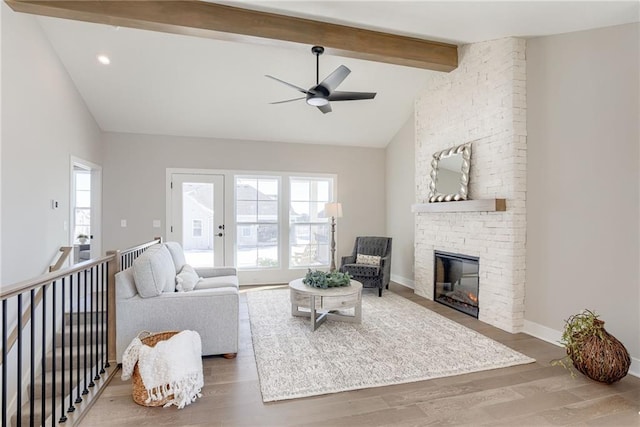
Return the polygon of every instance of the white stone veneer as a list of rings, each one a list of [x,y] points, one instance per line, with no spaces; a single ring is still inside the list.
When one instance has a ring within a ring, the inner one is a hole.
[[[462,46],[459,50],[459,67],[450,73],[434,74],[422,96],[416,102],[416,203],[426,203],[428,199],[430,164],[433,153],[455,145],[472,141],[472,153],[469,190],[469,199],[506,198],[507,212],[424,213],[416,214],[415,229],[415,293],[433,300],[434,250],[463,254],[479,257],[480,278],[479,289],[479,319],[509,332],[521,332],[524,323],[526,215],[526,87],[525,40],[507,38]]]

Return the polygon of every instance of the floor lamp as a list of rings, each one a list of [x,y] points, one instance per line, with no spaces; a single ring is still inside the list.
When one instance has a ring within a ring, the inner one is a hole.
[[[336,218],[342,217],[342,208],[341,203],[335,202],[325,203],[325,215],[331,217],[331,259],[330,272],[335,272],[336,268],[335,257],[335,236]]]

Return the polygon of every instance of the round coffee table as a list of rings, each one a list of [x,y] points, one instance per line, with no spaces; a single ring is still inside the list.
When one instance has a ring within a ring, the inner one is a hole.
[[[322,323],[328,319],[338,320],[348,322],[361,323],[361,299],[362,285],[359,281],[351,280],[351,286],[328,288],[329,289],[316,288],[305,285],[300,278],[289,282],[291,306],[292,316],[310,317],[311,330],[315,331]],[[330,312],[332,310],[347,309],[354,308],[354,315],[350,315]],[[300,311],[299,308],[308,308],[310,311]]]

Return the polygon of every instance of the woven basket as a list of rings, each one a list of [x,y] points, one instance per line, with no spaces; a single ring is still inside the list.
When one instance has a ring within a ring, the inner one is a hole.
[[[149,396],[147,392],[139,372],[138,365],[137,363],[135,364],[132,379],[132,395],[134,402],[142,406],[151,407],[163,406],[168,402],[173,399],[173,395],[170,396],[161,400],[153,400],[146,402]],[[153,348],[158,342],[166,340],[180,332],[178,331],[166,331],[162,332],[154,333],[144,337],[145,338],[140,337],[142,343]]]
[[[580,338],[581,341],[577,352],[573,352],[567,348],[567,353],[570,357],[575,368],[582,373],[592,379],[603,383],[610,384],[623,378],[627,374],[631,364],[630,356],[624,345],[618,340],[604,329],[604,322],[600,320],[596,320],[594,324],[596,328],[595,333]]]

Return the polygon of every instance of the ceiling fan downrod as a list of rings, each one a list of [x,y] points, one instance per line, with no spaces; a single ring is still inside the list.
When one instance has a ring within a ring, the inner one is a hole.
[[[311,50],[312,52],[316,57],[316,85],[320,84],[319,83],[319,56],[323,54],[325,49],[321,46],[313,46]]]

